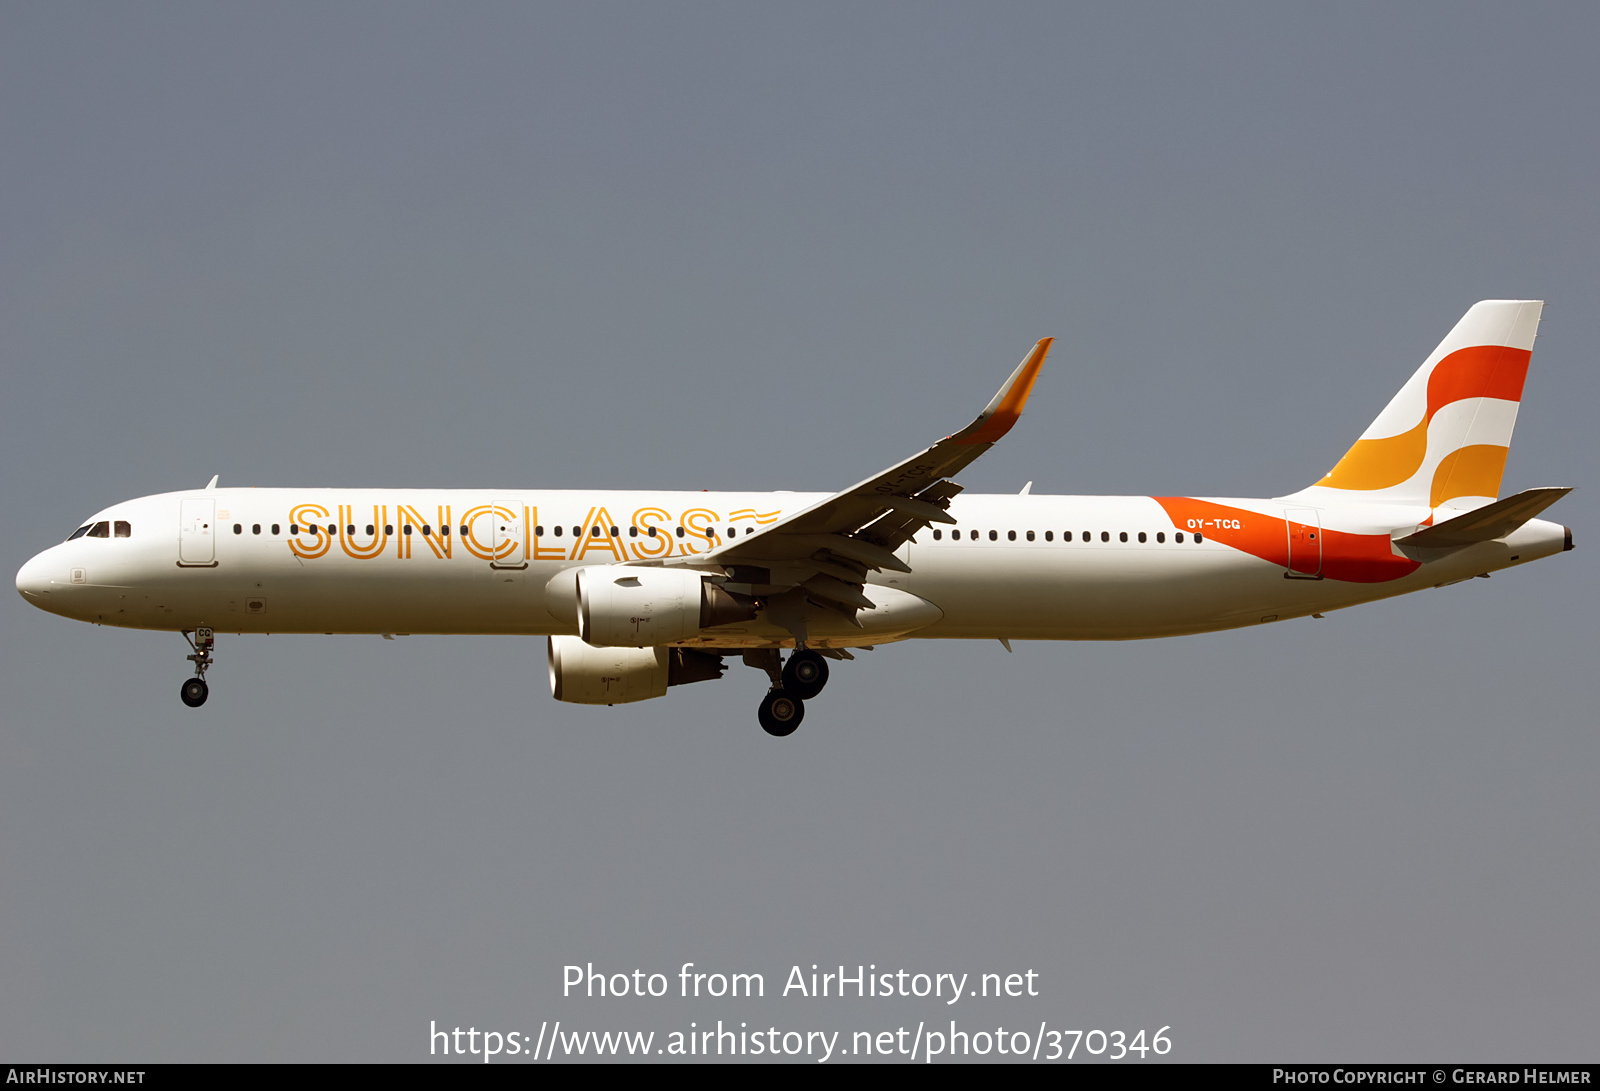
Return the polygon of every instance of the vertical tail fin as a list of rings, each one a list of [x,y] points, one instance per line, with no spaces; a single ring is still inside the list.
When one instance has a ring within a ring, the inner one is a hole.
[[[1481,301],[1470,309],[1327,476],[1294,497],[1312,503],[1358,500],[1430,507],[1473,508],[1497,498],[1542,307],[1542,301]]]

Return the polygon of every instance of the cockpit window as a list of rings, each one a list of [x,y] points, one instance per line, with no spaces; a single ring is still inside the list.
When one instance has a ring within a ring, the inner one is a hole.
[[[93,524],[87,524],[77,529],[69,536],[68,541],[74,540],[84,536],[91,530]]]
[[[131,537],[131,526],[130,522],[123,520],[118,520],[114,522],[114,536],[118,538],[124,538]]]
[[[101,521],[94,524],[88,532],[88,537],[105,538],[110,537],[110,525],[108,521]]]

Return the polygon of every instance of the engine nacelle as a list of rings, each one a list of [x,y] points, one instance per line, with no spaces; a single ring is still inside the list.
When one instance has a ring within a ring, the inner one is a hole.
[[[605,566],[580,569],[576,578],[579,637],[591,646],[643,648],[691,639],[703,628],[755,618],[754,604],[731,594],[696,571],[632,566]]]
[[[622,704],[663,696],[668,688],[668,648],[592,647],[577,637],[552,635],[549,639],[548,661],[552,695],[559,701],[587,704]]]
[[[552,693],[556,700],[573,703],[610,705],[628,703],[664,696],[669,686],[722,677],[724,666],[720,655],[691,649],[666,648],[594,647],[574,636],[553,636],[549,638],[548,662]]]

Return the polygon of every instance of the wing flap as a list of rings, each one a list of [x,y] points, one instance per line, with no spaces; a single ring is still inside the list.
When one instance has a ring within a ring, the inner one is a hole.
[[[850,583],[825,574],[819,574],[804,582],[803,586],[811,597],[819,597],[860,609],[869,610],[875,609],[876,605],[863,593],[859,584]]]
[[[939,481],[920,492],[915,499],[918,503],[940,513],[942,518],[934,519],[917,510],[896,506],[858,532],[861,538],[892,550],[897,549],[933,522],[952,524],[956,521],[947,514],[950,501],[964,489],[953,481]]]

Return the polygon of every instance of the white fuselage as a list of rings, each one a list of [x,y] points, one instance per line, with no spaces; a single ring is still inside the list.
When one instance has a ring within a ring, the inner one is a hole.
[[[585,566],[693,558],[823,499],[825,494],[480,490],[231,489],[162,494],[114,505],[89,521],[127,524],[127,536],[79,537],[44,550],[19,572],[16,585],[30,602],[56,614],[107,625],[176,631],[208,627],[220,632],[574,634],[572,573]],[[1567,539],[1563,526],[1535,519],[1505,538],[1418,560],[1388,546],[1390,534],[1415,527],[1429,512],[1386,505],[1307,508],[1284,501],[1028,495],[961,495],[948,508],[955,525],[923,530],[897,554],[912,571],[873,573],[866,592],[880,608],[858,613],[859,628],[823,611],[811,623],[812,643],[824,647],[859,646],[902,638],[1135,639],[1224,629],[1322,612],[1471,577],[1561,552]],[[684,644],[723,647],[792,646],[792,635],[762,618],[706,631]],[[1278,546],[1294,519],[1324,531],[1309,562],[1303,544]],[[1359,577],[1344,579],[1333,552],[1359,545]]]

